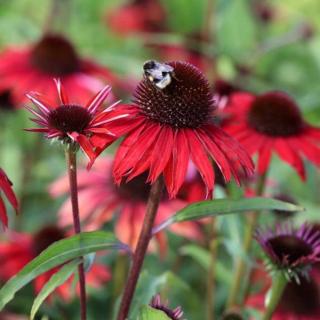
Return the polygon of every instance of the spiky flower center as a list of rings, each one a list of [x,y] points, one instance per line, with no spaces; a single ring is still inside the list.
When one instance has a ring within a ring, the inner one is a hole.
[[[281,92],[270,92],[259,96],[254,100],[248,114],[248,121],[250,126],[259,132],[274,137],[281,136],[285,137],[299,134],[303,128],[304,124],[299,108],[293,100],[287,95]]]
[[[168,125],[174,128],[196,128],[206,123],[209,119],[213,109],[213,103],[212,96],[208,82],[200,70],[188,63],[182,62],[171,62],[166,64],[171,65],[174,69],[171,78],[171,83],[164,88],[162,90],[146,77],[140,82],[134,95],[134,102],[148,118],[162,124]]]
[[[117,190],[118,190],[119,195],[125,199],[132,201],[141,201],[146,202],[148,199],[149,193],[151,188],[150,184],[146,183],[147,177],[147,175],[148,174],[144,173],[140,175],[133,179],[128,182],[122,182],[120,186]]]
[[[74,48],[70,42],[64,38],[57,35],[50,34],[43,37],[39,42],[35,44],[32,50],[30,58],[31,64],[39,70],[52,76],[63,76],[79,71],[80,67],[80,62],[77,54]]]
[[[292,313],[298,315],[311,315],[318,311],[320,307],[320,294],[319,289],[317,284],[314,280],[310,279],[301,278],[299,285],[294,281],[289,282],[286,287],[280,302],[279,307],[280,310]]]
[[[60,240],[64,238],[65,236],[64,232],[58,228],[54,226],[47,226],[42,229],[37,233],[35,235],[33,239],[33,250],[35,254],[36,255],[41,254],[40,253],[53,243]]]
[[[62,105],[51,111],[48,118],[49,126],[50,126],[66,134],[73,132],[82,133],[87,127],[92,119],[91,115],[87,109],[78,105]]]
[[[303,257],[310,255],[313,251],[311,246],[307,242],[300,238],[294,235],[280,235],[267,240],[268,243],[279,260],[282,261],[285,259],[289,264],[293,264]]]

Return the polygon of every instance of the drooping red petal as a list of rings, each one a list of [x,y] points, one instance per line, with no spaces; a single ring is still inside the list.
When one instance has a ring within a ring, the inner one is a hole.
[[[294,137],[290,138],[289,143],[293,145],[295,150],[295,148],[296,148],[302,152],[308,160],[312,162],[317,165],[320,165],[320,147],[316,145],[315,145],[305,137],[303,136],[297,136],[299,137]]]
[[[198,135],[199,139],[202,141],[204,146],[205,146],[207,151],[216,163],[222,173],[226,182],[230,181],[231,177],[231,172],[228,160],[217,144],[209,138],[205,131],[199,130]]]
[[[83,151],[86,156],[87,156],[89,160],[91,165],[92,161],[96,159],[92,144],[90,143],[89,139],[85,136],[81,134],[75,133],[77,132],[73,132],[67,135],[69,136],[69,137],[78,143],[80,147]]]
[[[150,160],[150,165],[148,181],[153,183],[163,171],[169,160],[173,149],[174,139],[174,134],[172,129],[164,126],[161,130],[158,137],[156,144],[158,148],[153,148]]]
[[[300,157],[297,151],[292,149],[287,140],[286,140],[279,138],[280,139],[275,139],[274,146],[278,154],[282,160],[288,163],[295,168],[302,180],[305,180],[306,176],[305,175],[305,171],[303,162]]]
[[[257,169],[259,174],[264,174],[268,168],[270,163],[272,151],[273,142],[271,139],[267,139],[266,137],[265,142],[258,152],[259,154],[258,160],[258,164]]]
[[[197,130],[187,129],[185,131],[187,139],[189,144],[189,148],[192,161],[198,169],[207,187],[209,192],[213,190],[214,186],[214,173],[213,169],[212,164],[209,160],[206,152],[204,147],[201,142],[198,138],[195,132]]]
[[[124,158],[119,163],[116,155],[116,161],[114,167],[114,173],[117,180],[130,172],[135,172],[135,167],[137,163],[143,156],[145,152],[154,142],[160,131],[161,127],[159,124],[153,123],[149,123],[145,128],[138,137],[135,142],[128,145],[128,149]],[[126,138],[123,142],[124,143],[126,142]]]
[[[175,161],[173,162],[174,166],[173,170],[174,184],[174,188],[171,195],[175,196],[180,189],[185,179],[188,167],[190,156],[190,148],[188,144],[187,134],[186,134],[185,130],[179,130],[176,134],[175,140],[173,144],[173,154]]]
[[[2,169],[0,169],[0,190],[2,190],[6,196],[8,200],[13,207],[17,212],[18,208],[18,202],[16,197],[15,194],[12,189],[10,180],[8,179],[6,175]]]
[[[8,226],[8,219],[5,205],[1,197],[0,198],[0,219],[3,225],[6,227]]]

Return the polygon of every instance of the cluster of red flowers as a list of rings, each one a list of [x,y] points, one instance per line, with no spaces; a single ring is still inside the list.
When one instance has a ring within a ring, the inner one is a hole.
[[[14,103],[19,104],[26,97],[35,105],[25,107],[33,116],[32,121],[38,126],[27,131],[43,133],[47,139],[54,139],[75,150],[79,147],[89,159],[87,168],[92,170],[79,169],[79,198],[82,222],[86,230],[98,229],[116,217],[115,232],[119,239],[134,248],[141,230],[150,188],[157,180],[163,179],[167,191],[160,202],[156,223],[160,223],[174,212],[193,202],[211,197],[216,183],[216,168],[227,183],[233,178],[239,185],[241,180],[254,174],[254,166],[251,156],[257,155],[257,175],[263,176],[269,169],[273,152],[294,168],[302,179],[306,178],[304,158],[316,165],[320,166],[320,129],[305,122],[295,101],[285,93],[273,91],[258,95],[240,91],[234,87],[221,85],[216,102],[208,81],[200,70],[189,62],[171,61],[159,65],[164,68],[159,77],[159,69],[144,75],[136,90],[131,104],[114,103],[105,109],[104,103],[110,94],[111,87],[103,85],[103,81],[121,87],[119,79],[105,68],[80,57],[69,41],[59,35],[47,34],[29,48],[19,49],[9,49],[0,55],[0,89],[9,93]],[[59,212],[59,227],[46,227],[33,235],[22,233],[10,233],[6,242],[0,244],[1,261],[7,262],[0,272],[0,279],[7,280],[52,243],[65,237],[71,223],[71,202],[69,198],[62,206]],[[256,236],[263,249],[278,268],[308,266],[318,260],[320,243],[319,234],[311,232],[307,226],[296,231],[260,234]],[[109,23],[119,32],[159,31],[164,12],[158,12],[158,16],[141,16],[144,10],[156,11],[154,1],[137,1],[118,12],[108,16]],[[172,226],[171,231],[191,239],[202,240],[202,223],[187,222]],[[95,285],[110,279],[110,271],[105,267],[96,263],[88,274],[88,282]],[[6,174],[0,168],[0,188],[14,209],[18,210],[18,203]],[[51,185],[49,193],[54,197],[60,196],[68,192],[68,178],[64,176]],[[182,309],[169,310],[156,296],[150,306],[163,311],[173,319],[181,319]],[[98,157],[110,144],[123,137],[114,157]],[[292,238],[304,246],[294,261],[290,260]],[[156,237],[156,243],[163,255],[167,246],[165,233],[159,233]],[[55,270],[36,278],[35,288],[38,292]],[[4,226],[8,225],[7,210],[0,197],[0,218]],[[63,298],[69,298],[69,281],[57,289]],[[127,20],[128,15],[136,14],[139,19]],[[56,78],[55,83],[57,95],[53,91],[52,78]],[[93,91],[99,91],[93,98],[87,99]],[[216,116],[221,117],[221,121],[217,125]],[[121,25],[121,20],[130,25]]]

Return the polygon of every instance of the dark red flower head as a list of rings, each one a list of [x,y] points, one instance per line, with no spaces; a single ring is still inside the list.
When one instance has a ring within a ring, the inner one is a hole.
[[[5,90],[0,91],[0,110],[9,111],[9,110],[13,110],[15,109],[15,105],[12,98],[12,94],[10,90],[9,89],[5,89]]]
[[[106,82],[110,84],[115,88],[124,88],[125,84],[115,75],[108,69],[96,63],[92,60],[81,57],[71,42],[65,37],[56,33],[45,33],[39,40],[24,47],[10,47],[4,50],[0,55],[0,86],[1,90],[5,89],[10,91],[13,103],[18,106],[24,101],[25,93],[31,91],[37,91],[42,92],[45,90],[47,96],[53,101],[56,95],[55,88],[52,82],[52,78],[61,78],[70,96],[74,99],[85,100],[91,97],[92,93],[102,89]]]
[[[320,129],[312,126],[305,122],[297,105],[293,99],[283,92],[273,91],[261,95],[255,96],[251,94],[243,92],[232,94],[225,109],[229,116],[228,122],[224,124],[224,129],[238,140],[251,155],[258,153],[258,172],[263,175],[269,167],[272,153],[273,151],[285,162],[292,166],[298,173],[302,179],[305,179],[305,170],[302,158],[304,156],[316,165],[320,165]]]
[[[18,211],[18,202],[16,197],[12,189],[12,183],[8,178],[5,172],[0,168],[0,219],[3,225],[6,227],[8,226],[8,220],[6,208],[4,202],[1,197],[1,193],[3,192],[10,203],[15,210]]]
[[[32,65],[43,72],[48,74],[52,76],[60,77],[69,74],[80,71],[80,60],[72,44],[65,38],[55,34],[47,34],[38,42],[34,46],[31,51],[30,60]]]
[[[281,92],[270,92],[256,97],[252,104],[250,111],[248,113],[248,119],[249,125],[260,133],[274,137],[285,137],[299,134],[303,130],[304,122],[299,109],[293,99]]]
[[[320,247],[320,232],[312,227],[311,225],[304,224],[298,229],[294,229],[288,225],[278,225],[275,231],[269,230],[265,231],[257,230],[255,237],[256,239],[266,254],[268,267],[272,270],[274,269],[284,271],[288,277],[298,280],[300,275],[306,276],[311,265],[319,261]]]
[[[90,167],[99,153],[108,145],[115,140],[115,135],[108,129],[112,121],[126,117],[126,115],[117,115],[113,108],[116,104],[112,105],[106,109],[101,110],[101,106],[109,94],[111,89],[108,85],[104,88],[84,106],[76,104],[70,102],[60,80],[56,80],[56,85],[60,101],[60,105],[54,105],[44,100],[39,94],[33,93],[26,94],[37,108],[36,110],[30,107],[25,107],[36,117],[30,119],[41,127],[39,128],[26,129],[29,131],[36,132],[43,132],[48,139],[57,138],[68,144],[73,143],[78,144],[90,160]]]
[[[168,303],[163,303],[161,302],[161,298],[159,294],[156,294],[152,299],[150,303],[150,306],[155,309],[163,311],[169,318],[169,319],[176,320],[181,320],[183,315],[183,312],[181,307],[176,307],[175,309],[171,309],[168,307]]]
[[[148,182],[152,183],[163,173],[168,192],[172,198],[177,194],[184,180],[190,159],[194,163],[207,187],[209,192],[213,190],[214,180],[214,172],[211,159],[216,162],[226,181],[230,181],[232,174],[239,183],[239,170],[243,170],[247,174],[252,173],[253,168],[252,161],[237,142],[227,135],[214,124],[212,116],[215,108],[208,82],[200,70],[186,62],[175,62],[161,63],[154,61],[149,61],[144,67],[145,74],[134,95],[134,104],[123,109],[124,114],[132,114],[132,121],[127,129],[128,133],[117,152],[114,169],[115,180],[119,184],[125,176],[129,180],[145,171],[148,171]]]

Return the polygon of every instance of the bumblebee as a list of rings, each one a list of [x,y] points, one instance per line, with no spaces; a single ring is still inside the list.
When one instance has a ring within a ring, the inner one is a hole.
[[[144,74],[149,81],[151,82],[161,90],[165,88],[171,83],[173,75],[174,68],[168,64],[160,63],[154,60],[150,60],[146,62],[145,62],[143,66]]]

